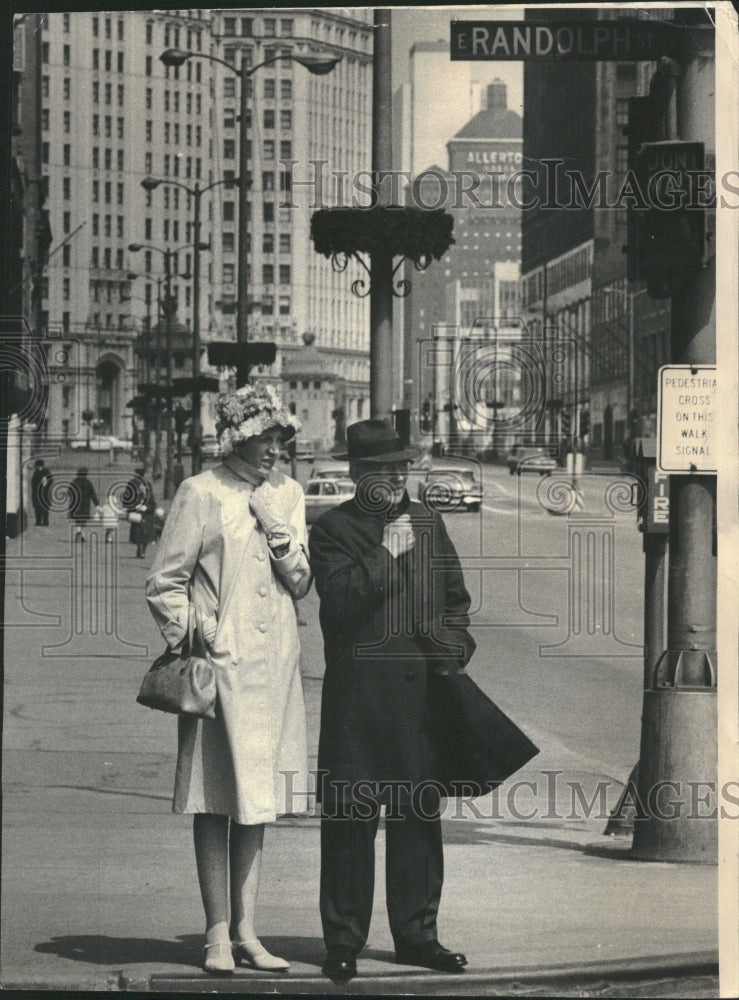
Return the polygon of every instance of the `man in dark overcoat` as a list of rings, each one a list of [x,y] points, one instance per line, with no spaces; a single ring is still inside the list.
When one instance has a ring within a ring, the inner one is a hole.
[[[357,487],[355,498],[322,515],[312,527],[309,541],[311,562],[319,597],[326,666],[323,687],[318,764],[322,810],[320,906],[327,954],[322,971],[336,982],[345,983],[356,974],[356,957],[366,943],[372,910],[374,878],[374,843],[381,806],[386,810],[387,908],[398,962],[450,972],[461,972],[467,959],[438,942],[436,920],[444,875],[437,766],[429,738],[427,684],[428,670],[463,670],[476,647],[467,629],[469,601],[457,555],[439,514],[410,500],[405,486],[415,449],[404,448],[396,432],[383,421],[366,419],[347,428],[349,472]]]
[[[36,526],[49,527],[49,509],[51,501],[51,492],[53,484],[53,477],[50,471],[46,466],[43,459],[36,460],[31,482],[32,503],[34,508]]]

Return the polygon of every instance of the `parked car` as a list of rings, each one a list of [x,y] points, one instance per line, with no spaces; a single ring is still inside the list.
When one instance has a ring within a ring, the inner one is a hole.
[[[557,467],[557,462],[549,450],[543,446],[523,445],[514,445],[507,457],[507,464],[510,475],[520,475],[524,472],[532,472],[544,475],[554,472]]]
[[[124,439],[120,439],[112,435],[105,435],[93,434],[89,438],[85,435],[78,436],[71,440],[70,445],[71,449],[76,450],[88,450],[88,439],[89,441],[89,450],[94,451],[109,451],[112,449],[116,451],[132,451],[132,442]]]
[[[302,440],[298,439],[296,442],[296,459],[301,460],[306,460],[312,463],[315,458],[316,450],[314,442],[309,440]]]
[[[311,472],[310,479],[349,479],[349,465],[348,461],[341,461],[330,459],[319,459],[315,461],[314,466]]]
[[[200,449],[201,458],[215,458],[220,456],[220,449],[216,435],[206,434],[201,438]]]
[[[305,488],[306,523],[311,524],[324,512],[352,498],[355,491],[355,484],[349,479],[315,479],[308,482]]]
[[[432,470],[418,483],[418,498],[427,506],[443,512],[463,509],[471,511],[479,511],[482,501],[482,484],[476,479],[474,469],[449,467]]]

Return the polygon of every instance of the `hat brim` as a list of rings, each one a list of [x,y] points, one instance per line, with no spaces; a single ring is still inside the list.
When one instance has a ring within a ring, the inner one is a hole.
[[[337,460],[353,462],[374,463],[380,464],[408,460],[413,460],[421,455],[421,449],[413,447],[409,447],[398,451],[375,456],[353,456],[347,453],[337,454],[333,454],[332,457]]]

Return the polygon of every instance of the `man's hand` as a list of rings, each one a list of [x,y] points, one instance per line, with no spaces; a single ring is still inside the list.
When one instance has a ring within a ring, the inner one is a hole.
[[[410,516],[402,513],[396,520],[385,525],[381,544],[389,551],[391,555],[395,558],[411,550],[415,543]]]

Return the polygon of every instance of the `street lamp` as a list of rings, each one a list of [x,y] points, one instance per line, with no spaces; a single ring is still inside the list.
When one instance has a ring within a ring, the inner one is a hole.
[[[311,54],[286,53],[273,56],[252,67],[247,66],[246,60],[242,57],[240,71],[225,60],[207,53],[199,53],[171,47],[160,54],[160,59],[166,67],[178,67],[191,58],[202,58],[218,63],[240,78],[239,185],[239,224],[237,306],[237,344],[248,343],[248,283],[247,278],[248,256],[246,233],[246,224],[248,208],[248,190],[247,181],[248,173],[247,134],[248,91],[247,80],[262,67],[282,60],[295,62],[306,68],[311,74],[321,76],[330,73],[341,60],[341,56],[322,56]],[[236,365],[237,386],[243,385],[247,380],[249,367],[245,360]]]
[[[164,499],[171,499],[173,487],[172,452],[173,417],[172,402],[172,363],[171,340],[172,299],[171,292],[171,280],[172,258],[185,249],[195,246],[192,242],[173,249],[165,249],[149,244],[132,243],[128,245],[128,250],[133,253],[146,249],[162,254],[164,260],[165,278],[165,297],[166,301],[165,320],[166,364],[166,459],[164,487]],[[197,249],[209,249],[209,243],[199,243]]]
[[[161,185],[181,187],[192,197],[194,205],[193,228],[194,243],[193,268],[192,379],[192,446],[191,450],[192,464],[192,474],[195,475],[201,471],[201,401],[200,366],[200,251],[210,245],[201,243],[201,196],[219,185],[232,185],[239,180],[231,178],[218,180],[202,188],[197,181],[192,188],[179,181],[149,177],[145,177],[141,182],[141,186],[149,193]]]

